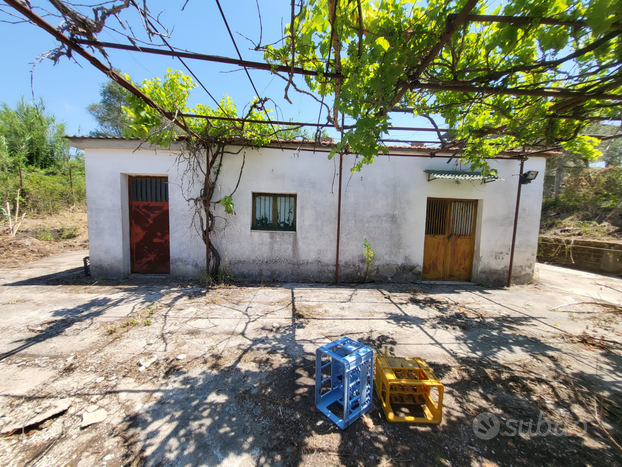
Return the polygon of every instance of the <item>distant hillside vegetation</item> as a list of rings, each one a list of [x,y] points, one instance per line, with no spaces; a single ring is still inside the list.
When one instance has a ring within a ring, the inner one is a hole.
[[[612,166],[604,168],[596,168],[581,166],[565,167],[563,179],[559,185],[557,197],[555,195],[555,175],[548,175],[545,181],[545,193],[541,221],[541,233],[550,235],[579,236],[586,238],[622,240],[622,166]]]

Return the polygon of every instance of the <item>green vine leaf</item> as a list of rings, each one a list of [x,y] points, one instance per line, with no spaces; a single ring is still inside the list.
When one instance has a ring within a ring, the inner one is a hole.
[[[226,213],[231,215],[235,215],[234,204],[232,197],[233,196],[225,196],[220,200],[220,204],[224,207]]]
[[[335,97],[334,110],[356,123],[345,132],[341,143],[328,157],[345,151],[363,156],[354,170],[371,163],[384,147],[381,143],[391,122],[391,109],[396,106],[413,109],[413,115],[430,117],[449,126],[450,139],[464,148],[460,158],[473,167],[489,171],[487,160],[503,151],[533,146],[559,146],[581,134],[592,117],[620,116],[617,108],[602,101],[585,100],[558,115],[563,99],[546,96],[512,96],[481,92],[455,92],[446,88],[451,85],[480,87],[572,90],[580,95],[604,86],[610,94],[622,94],[622,82],[619,78],[622,59],[622,36],[615,31],[615,24],[622,24],[622,9],[618,0],[509,0],[489,11],[481,1],[469,13],[530,17],[532,22],[517,24],[471,21],[457,28],[452,37],[424,69],[418,69],[447,30],[449,15],[459,13],[467,0],[431,0],[415,3],[405,0],[362,0],[360,18],[357,2],[338,2],[323,0],[308,0],[294,21],[295,41],[291,40],[290,24],[284,27],[284,41],[278,46],[265,47],[264,57],[270,64],[289,65],[295,43],[296,64],[308,69],[341,72],[342,80],[306,76],[305,80],[312,91],[325,98]],[[539,18],[554,18],[560,21],[583,20],[588,27],[570,27],[540,23]],[[573,147],[586,152],[586,157],[593,157],[592,144],[581,138]],[[441,84],[440,89],[417,89],[419,83]],[[333,21],[328,12],[335,5],[337,10]]]

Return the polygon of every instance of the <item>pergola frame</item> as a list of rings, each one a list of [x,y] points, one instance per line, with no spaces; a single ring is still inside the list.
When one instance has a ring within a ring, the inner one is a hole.
[[[514,24],[519,25],[547,25],[577,28],[589,27],[584,21],[563,21],[552,18],[537,18],[522,16],[480,15],[470,13],[477,4],[477,0],[469,0],[459,13],[448,15],[445,32],[413,71],[402,81],[401,88],[393,100],[393,107],[383,113],[410,111],[395,106],[409,90],[422,89],[426,90],[489,95],[499,94],[503,95],[559,98],[560,102],[554,107],[555,112],[546,118],[602,121],[617,120],[604,117],[576,116],[561,114],[588,100],[607,100],[617,102],[622,101],[622,95],[606,93],[606,88],[589,93],[571,91],[534,88],[504,88],[476,85],[426,83],[420,82],[421,76],[459,29],[469,22]],[[198,53],[175,49],[168,44],[169,50],[134,45],[120,44],[67,36],[54,27],[20,0],[4,0],[7,4],[15,9],[30,21],[48,32],[71,51],[75,52],[87,60],[95,67],[133,94],[142,99],[150,106],[187,133],[192,134],[184,118],[199,118],[211,120],[222,120],[243,123],[263,123],[283,126],[288,128],[305,127],[328,128],[330,124],[268,120],[252,120],[234,117],[208,117],[200,115],[175,113],[165,111],[133,84],[85,50],[82,46],[89,46],[99,50],[114,49],[196,60],[227,64],[277,73],[283,73],[341,80],[346,78],[340,73],[328,72],[323,73],[298,67],[278,65],[232,58]],[[426,128],[414,127],[389,127],[388,130],[422,132],[447,132],[446,128]],[[439,142],[449,147],[458,146],[459,142],[443,142],[439,136]],[[560,149],[558,145],[551,145],[548,150]],[[353,129],[355,125],[347,125],[344,129]],[[621,28],[616,23],[612,28]],[[411,141],[399,140],[406,143]]]

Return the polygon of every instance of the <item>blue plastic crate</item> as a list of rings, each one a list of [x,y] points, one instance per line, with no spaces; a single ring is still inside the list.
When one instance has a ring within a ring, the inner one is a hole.
[[[344,337],[317,349],[316,354],[315,406],[343,430],[371,408],[373,388],[373,353],[372,349],[347,337]]]

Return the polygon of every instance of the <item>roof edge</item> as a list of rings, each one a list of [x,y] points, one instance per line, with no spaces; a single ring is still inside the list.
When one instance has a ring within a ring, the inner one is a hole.
[[[72,146],[82,150],[89,149],[106,149],[104,148],[143,150],[153,150],[176,151],[180,150],[183,140],[179,140],[167,147],[152,144],[137,138],[133,138],[90,136],[65,136],[70,142]],[[449,157],[458,157],[455,150],[446,149],[430,146],[386,146],[389,151],[386,155],[379,152],[379,156],[429,157],[431,158],[438,157],[444,158]],[[330,152],[337,144],[333,142],[323,142],[317,143],[313,142],[273,140],[270,144],[262,147],[273,149],[301,150],[326,153]],[[541,157],[548,158],[562,153],[555,151],[546,151],[538,150],[525,152],[517,150],[500,151],[496,156],[487,159],[519,159],[523,157]],[[230,146],[241,146],[233,140]]]

